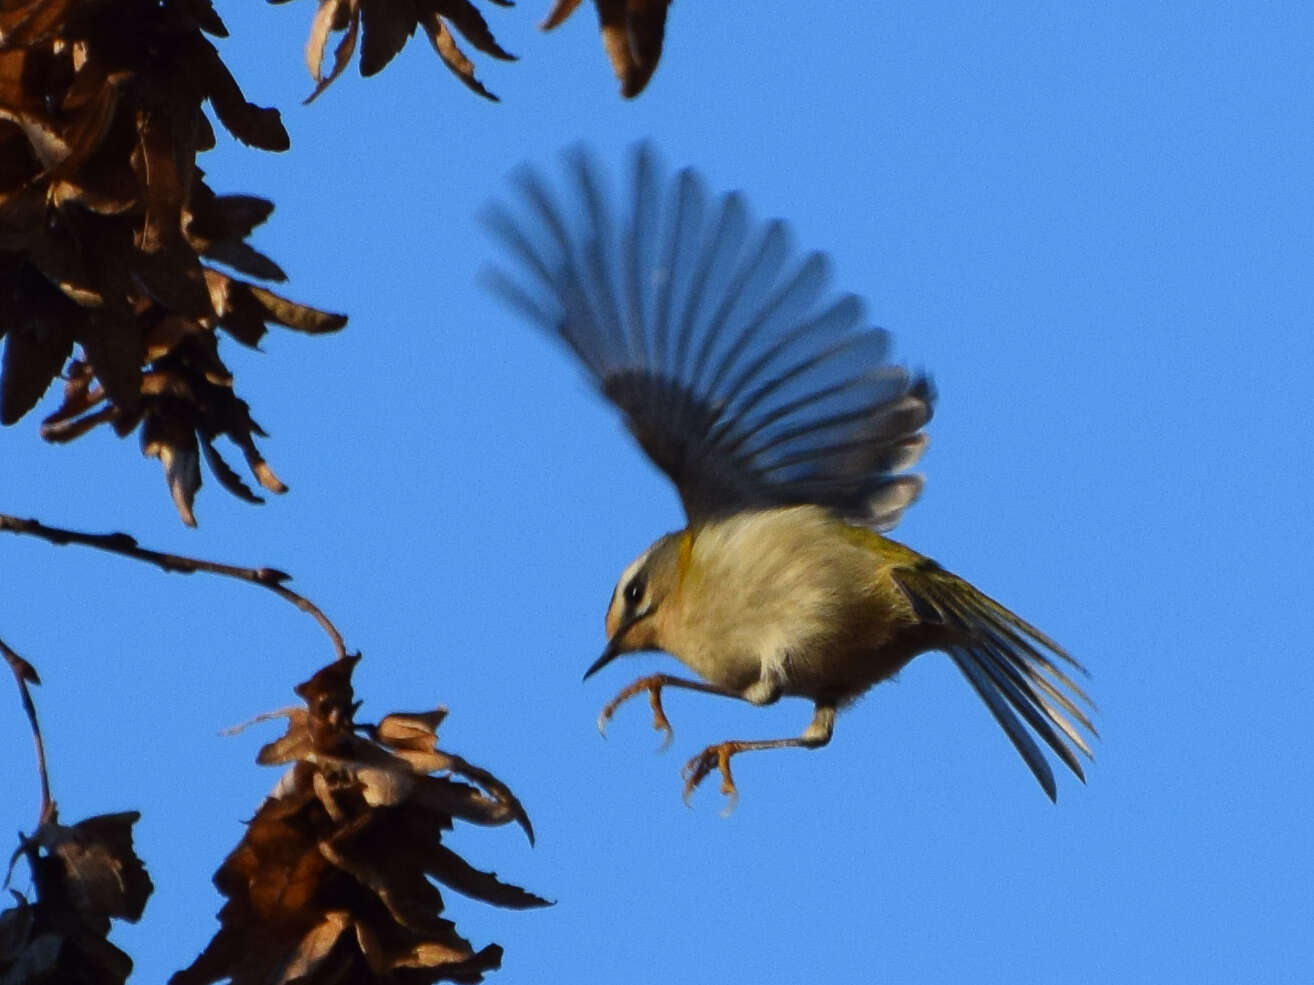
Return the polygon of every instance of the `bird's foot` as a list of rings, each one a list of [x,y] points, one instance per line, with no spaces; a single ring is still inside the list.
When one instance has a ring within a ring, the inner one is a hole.
[[[730,768],[730,757],[744,749],[744,743],[728,741],[708,747],[689,761],[683,769],[685,783],[683,798],[688,807],[693,792],[714,768],[718,769],[722,778],[721,793],[727,797],[728,801],[721,815],[726,817],[733,811],[738,802],[739,796]]]
[[[649,702],[653,712],[653,729],[664,733],[664,738],[659,748],[660,752],[669,747],[673,738],[673,729],[667,718],[662,705],[661,696],[662,688],[668,681],[665,675],[657,674],[639,679],[624,689],[611,701],[605,706],[599,716],[597,724],[599,732],[605,736],[606,727],[620,705],[642,692],[647,691],[649,696]]]

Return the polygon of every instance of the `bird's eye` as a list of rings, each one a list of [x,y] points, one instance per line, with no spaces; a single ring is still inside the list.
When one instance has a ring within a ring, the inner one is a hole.
[[[646,581],[643,575],[637,575],[627,584],[624,590],[624,598],[629,605],[636,605],[643,597],[646,587]]]

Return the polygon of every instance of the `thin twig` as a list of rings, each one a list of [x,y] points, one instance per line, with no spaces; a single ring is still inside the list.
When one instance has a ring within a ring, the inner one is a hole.
[[[342,635],[322,611],[307,599],[282,585],[292,577],[288,573],[269,567],[247,568],[146,549],[139,546],[134,538],[124,533],[90,534],[48,526],[33,519],[21,519],[0,513],[0,531],[32,535],[59,546],[79,544],[153,564],[166,571],[185,574],[204,572],[226,576],[265,587],[314,618],[329,636],[340,660],[347,655]]]
[[[28,684],[40,684],[40,679],[34,667],[0,639],[0,650],[15,676],[23,707],[28,717],[33,735],[42,794],[39,826],[54,818],[56,810],[54,802],[51,797],[43,739]]]

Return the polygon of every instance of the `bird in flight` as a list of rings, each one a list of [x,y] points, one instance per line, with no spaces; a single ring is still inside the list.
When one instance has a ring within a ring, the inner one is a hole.
[[[909,470],[924,451],[935,395],[930,379],[889,362],[889,335],[866,323],[862,301],[852,294],[828,295],[829,263],[824,254],[794,252],[783,221],[755,222],[738,192],[712,198],[698,174],[688,168],[666,179],[651,146],[634,151],[628,195],[617,204],[594,160],[581,149],[567,156],[571,194],[563,204],[533,169],[518,173],[519,211],[496,205],[487,215],[488,226],[514,259],[518,277],[497,269],[489,275],[495,292],[572,351],[605,398],[621,412],[634,438],[678,489],[688,525],[658,539],[621,574],[606,614],[607,645],[586,678],[627,652],[660,650],[676,656],[699,680],[654,673],[625,688],[600,714],[602,729],[622,702],[647,692],[657,729],[672,734],[662,703],[663,688],[682,688],[766,705],[791,695],[814,702],[812,722],[796,737],[721,742],[704,749],[685,766],[685,799],[715,768],[732,806],[737,796],[730,758],[745,751],[827,745],[839,710],[925,652],[945,652],[984,702],[1052,801],[1056,779],[1037,738],[1083,781],[1080,753],[1089,759],[1093,704],[1072,675],[1087,672],[1052,638],[938,563],[885,536],[923,486]]]

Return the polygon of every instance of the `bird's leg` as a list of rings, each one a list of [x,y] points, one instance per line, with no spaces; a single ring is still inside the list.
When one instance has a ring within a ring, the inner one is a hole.
[[[693,792],[715,766],[722,776],[721,792],[730,799],[723,814],[729,814],[738,802],[738,793],[730,769],[730,758],[734,755],[746,751],[798,747],[818,748],[827,744],[833,733],[836,710],[834,703],[817,703],[812,721],[800,737],[773,740],[727,741],[708,747],[688,762],[682,772],[686,781],[683,796],[687,805]]]
[[[643,691],[647,691],[654,717],[653,724],[654,729],[666,733],[661,749],[665,749],[672,742],[673,730],[662,707],[661,692],[662,687],[675,687],[729,697],[740,697],[737,693],[706,683],[679,678],[664,674],[654,674],[639,679],[624,689],[604,707],[598,718],[598,730],[605,736],[606,726],[619,706]]]

